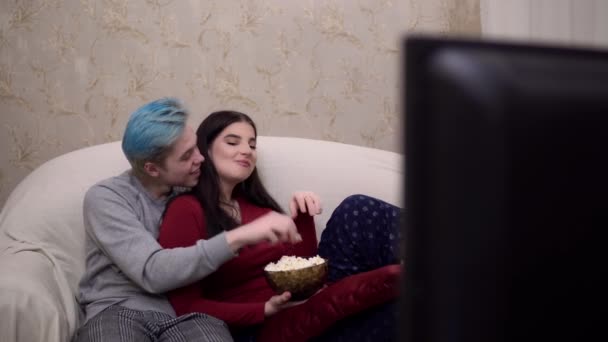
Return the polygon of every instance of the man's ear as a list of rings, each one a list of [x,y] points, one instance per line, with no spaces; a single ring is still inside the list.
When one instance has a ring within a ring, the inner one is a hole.
[[[159,176],[160,174],[159,166],[156,164],[152,162],[148,161],[149,162],[145,162],[143,168],[147,175],[148,174],[150,176],[155,178]]]

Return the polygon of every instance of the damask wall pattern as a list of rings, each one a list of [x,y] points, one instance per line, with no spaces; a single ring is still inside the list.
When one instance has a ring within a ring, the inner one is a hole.
[[[0,206],[4,203],[11,190],[32,170],[49,159],[78,148],[120,139],[129,114],[143,103],[163,96],[174,96],[182,99],[192,113],[192,124],[197,125],[209,112],[220,109],[235,109],[250,114],[258,124],[259,134],[323,139],[399,151],[401,138],[399,124],[400,40],[407,32],[431,32],[439,34],[480,34],[479,0],[259,0],[1,0],[0,8]]]

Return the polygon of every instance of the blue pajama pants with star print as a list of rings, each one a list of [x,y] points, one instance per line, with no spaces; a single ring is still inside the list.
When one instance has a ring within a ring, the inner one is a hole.
[[[333,282],[350,275],[368,271],[387,265],[400,263],[401,257],[401,221],[403,213],[400,208],[375,198],[364,195],[353,195],[348,197],[336,208],[323,231],[319,245],[319,255],[329,260],[328,281]],[[395,301],[384,304],[343,320],[314,341],[396,341],[398,303]]]

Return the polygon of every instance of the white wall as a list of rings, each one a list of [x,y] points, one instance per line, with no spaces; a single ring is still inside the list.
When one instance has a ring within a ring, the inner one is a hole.
[[[488,38],[505,38],[518,40],[535,41],[572,45],[597,46],[608,49],[608,1],[602,0],[481,0],[480,4],[482,31],[482,36]]]
[[[192,124],[196,126],[210,112],[220,109],[240,110],[252,116],[261,135],[293,136],[327,140],[397,151],[401,150],[399,97],[401,40],[406,32],[430,32],[438,34],[480,34],[479,0],[191,0],[187,1],[69,0],[0,0],[0,208],[14,187],[32,170],[51,158],[82,147],[120,139],[129,114],[144,103],[163,96],[175,96],[183,100],[192,113]]]

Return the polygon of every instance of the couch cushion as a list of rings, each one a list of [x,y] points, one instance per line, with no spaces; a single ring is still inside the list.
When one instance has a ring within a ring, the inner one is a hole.
[[[12,248],[3,252],[0,258],[0,311],[2,315],[0,322],[1,341],[30,341],[34,342],[67,341],[75,329],[79,321],[78,316],[78,309],[71,297],[72,293],[60,271],[44,253],[40,253],[35,249],[31,250],[29,246],[23,245],[21,249]]]
[[[32,334],[32,342],[35,336],[46,336],[46,341],[64,340],[71,335],[79,323],[80,312],[76,298],[78,283],[84,270],[84,226],[82,214],[82,202],[86,190],[96,182],[124,171],[129,166],[120,149],[118,142],[81,149],[58,157],[45,163],[28,175],[10,195],[0,215],[0,274],[0,304],[6,317],[10,330],[21,335],[28,331]]]

